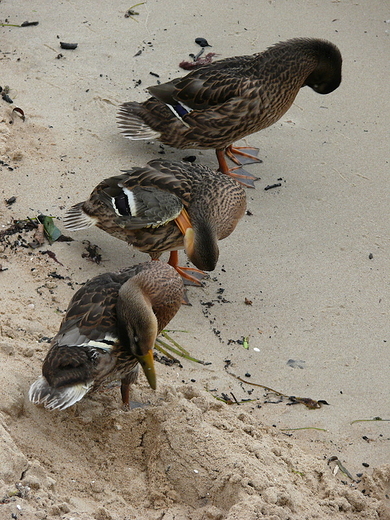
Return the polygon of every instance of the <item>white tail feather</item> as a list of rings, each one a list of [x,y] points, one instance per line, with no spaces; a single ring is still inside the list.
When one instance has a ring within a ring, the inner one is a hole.
[[[118,125],[122,132],[124,136],[132,140],[137,140],[160,139],[161,133],[154,130],[145,123],[141,118],[134,114],[128,109],[122,106],[118,113]]]
[[[73,405],[77,402],[81,400],[92,387],[94,383],[90,382],[59,388],[54,388],[50,387],[46,379],[41,375],[31,386],[29,390],[29,400],[35,404],[42,404],[46,408],[50,410],[63,410]]]
[[[85,213],[82,208],[84,203],[82,202],[70,208],[66,213],[63,221],[65,228],[71,231],[76,231],[86,229],[96,225],[98,219],[90,216]]]

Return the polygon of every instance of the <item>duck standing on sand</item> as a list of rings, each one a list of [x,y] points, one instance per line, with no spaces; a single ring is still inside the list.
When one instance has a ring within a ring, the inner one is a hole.
[[[64,220],[65,227],[69,230],[81,230],[95,225],[114,236],[127,242],[141,251],[149,254],[152,259],[158,259],[164,251],[171,251],[169,262],[185,279],[196,285],[200,285],[199,279],[206,275],[200,270],[211,271],[215,269],[219,255],[218,241],[230,235],[245,212],[246,206],[246,193],[242,186],[228,176],[214,172],[206,166],[158,159],[150,161],[144,168],[135,167],[118,176],[111,177],[103,181],[95,188],[87,201],[79,203],[67,211]],[[191,262],[199,269],[178,266],[178,250],[184,248]]]
[[[320,94],[327,94],[333,91],[340,85],[341,79],[342,58],[339,49],[329,41],[312,38],[295,38],[274,45],[260,53],[223,59],[201,67],[192,71],[184,77],[147,88],[152,97],[142,103],[128,102],[121,106],[118,113],[118,123],[124,136],[133,140],[156,139],[167,145],[178,148],[216,149],[220,171],[233,176],[243,184],[253,187],[255,177],[239,167],[242,163],[261,162],[257,157],[258,149],[233,147],[232,143],[273,124],[280,119],[291,106],[301,87],[308,86]],[[239,166],[231,169],[227,165],[225,154]]]
[[[69,305],[59,331],[52,341],[50,349],[43,363],[42,374],[30,387],[29,400],[36,404],[42,404],[50,410],[68,408],[83,398],[86,393],[97,388],[104,380],[121,379],[121,394],[124,407],[129,408],[130,384],[136,382],[138,375],[138,365],[140,364],[151,387],[156,389],[156,378],[153,360],[153,347],[157,336],[173,317],[180,307],[184,292],[183,282],[175,270],[167,264],[158,262],[147,262],[113,273],[107,273],[94,277],[75,293]]]

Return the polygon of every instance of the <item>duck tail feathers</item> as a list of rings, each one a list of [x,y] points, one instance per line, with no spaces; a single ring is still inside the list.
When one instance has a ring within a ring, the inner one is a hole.
[[[97,219],[91,216],[84,212],[83,208],[84,202],[81,202],[71,207],[66,213],[63,220],[64,225],[66,229],[72,231],[76,231],[89,228],[97,224]]]
[[[29,400],[33,403],[39,405],[44,405],[45,408],[51,410],[63,410],[73,405],[82,399],[93,386],[93,382],[89,382],[60,388],[52,388],[44,377],[40,376],[31,386],[29,390]]]
[[[121,105],[121,106],[118,112],[117,119],[118,125],[124,136],[132,140],[137,140],[158,139],[161,134],[153,129],[145,123],[138,113],[141,106],[139,103],[133,102],[129,102]]]

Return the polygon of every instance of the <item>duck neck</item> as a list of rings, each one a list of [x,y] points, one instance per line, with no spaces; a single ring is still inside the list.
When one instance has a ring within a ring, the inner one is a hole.
[[[118,328],[121,332],[123,337],[125,331],[128,346],[132,354],[138,356],[146,354],[153,346],[158,333],[158,326],[157,319],[153,311],[152,303],[143,287],[137,276],[129,280],[120,288],[116,307],[117,309]]]

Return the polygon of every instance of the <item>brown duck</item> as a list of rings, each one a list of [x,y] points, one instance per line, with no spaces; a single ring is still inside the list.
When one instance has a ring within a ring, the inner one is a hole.
[[[138,365],[140,364],[152,388],[156,389],[156,378],[153,361],[153,348],[157,335],[169,323],[180,307],[184,290],[181,278],[171,266],[158,262],[146,262],[115,273],[106,273],[95,277],[89,281],[73,296],[59,330],[43,363],[42,374],[30,387],[29,400],[36,404],[43,404],[46,408],[63,410],[81,400],[87,392],[94,390],[105,380],[121,379],[121,393],[124,406],[129,409],[130,384],[136,382],[138,375]]]
[[[273,124],[280,119],[291,106],[301,87],[308,86],[320,94],[327,94],[335,90],[341,83],[342,57],[337,47],[329,41],[312,38],[297,38],[278,43],[264,51],[253,55],[232,57],[214,62],[192,71],[184,77],[147,88],[152,97],[142,103],[128,102],[123,104],[118,113],[118,123],[124,135],[132,140],[157,139],[167,145],[178,148],[216,149],[220,171],[234,176],[245,185],[253,187],[255,177],[239,167],[230,170],[225,159],[225,154],[238,165],[253,162],[262,162],[256,157],[258,150],[253,148],[233,148],[232,143]]]
[[[171,251],[169,262],[187,280],[196,285],[200,285],[199,281],[205,274],[199,270],[211,271],[215,269],[219,255],[218,241],[230,235],[245,212],[246,206],[246,194],[242,186],[228,176],[215,172],[203,165],[169,161],[159,159],[150,161],[145,168],[135,167],[118,176],[111,177],[101,182],[93,191],[88,200],[72,207],[67,213],[64,219],[65,227],[70,230],[80,230],[95,225],[114,236],[127,242],[139,250],[149,254],[152,259],[158,259],[164,251]],[[191,262],[199,269],[179,267],[177,250],[184,248]]]

